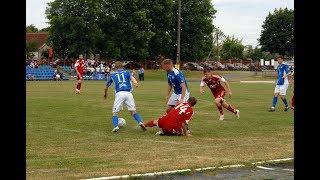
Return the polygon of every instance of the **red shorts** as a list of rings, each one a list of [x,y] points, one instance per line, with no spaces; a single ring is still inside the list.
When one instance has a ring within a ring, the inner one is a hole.
[[[223,98],[224,100],[225,92],[224,90],[214,90],[216,91],[212,91],[213,96],[216,98]]]
[[[80,76],[78,74],[77,76],[77,80],[81,80]],[[81,75],[82,78],[83,76],[83,74],[79,74]]]
[[[173,125],[170,123],[165,119],[159,119],[158,122],[158,127],[162,129],[162,132],[166,135],[178,135],[182,133],[182,126],[174,125]]]

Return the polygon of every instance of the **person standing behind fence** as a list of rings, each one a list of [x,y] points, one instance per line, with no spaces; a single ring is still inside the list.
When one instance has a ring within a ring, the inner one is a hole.
[[[140,67],[138,71],[139,79],[139,81],[144,81],[144,68],[142,67]]]

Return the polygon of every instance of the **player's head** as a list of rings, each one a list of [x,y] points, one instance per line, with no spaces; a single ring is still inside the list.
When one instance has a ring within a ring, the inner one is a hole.
[[[195,97],[191,97],[188,99],[188,103],[189,103],[191,107],[195,106],[197,102],[197,99]]]
[[[171,59],[166,59],[162,61],[161,64],[162,68],[166,71],[169,71],[173,69],[173,63]]]
[[[122,69],[123,67],[123,63],[119,61],[116,61],[115,64],[115,69]]]
[[[81,53],[79,56],[79,59],[83,60],[81,59],[83,59],[83,55]]]
[[[203,73],[205,77],[206,78],[210,78],[212,75],[212,69],[208,68],[205,68],[203,71]]]
[[[285,58],[281,55],[278,55],[276,58],[276,59],[280,65],[283,61],[284,59]]]

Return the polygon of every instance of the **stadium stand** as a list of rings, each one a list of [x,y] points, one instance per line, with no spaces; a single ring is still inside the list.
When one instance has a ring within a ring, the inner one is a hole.
[[[37,68],[33,68],[28,65],[26,67],[26,80],[28,80],[28,77],[33,76],[34,80],[53,80],[54,70],[56,70],[49,65],[42,65]],[[63,76],[63,80],[69,80],[69,78],[65,73]],[[70,67],[65,69],[70,69],[71,72],[71,68]]]

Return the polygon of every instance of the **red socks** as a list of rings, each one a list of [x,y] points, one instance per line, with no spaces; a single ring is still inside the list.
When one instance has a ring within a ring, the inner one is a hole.
[[[223,115],[223,107],[221,105],[216,107],[218,108],[218,109],[221,115]]]
[[[143,124],[147,127],[154,127],[155,126],[154,121],[155,120],[151,120]]]
[[[77,83],[76,89],[80,90],[81,86],[81,83]]]
[[[231,106],[230,104],[227,108],[227,110],[229,110],[231,112],[236,113],[235,109],[231,107]]]

